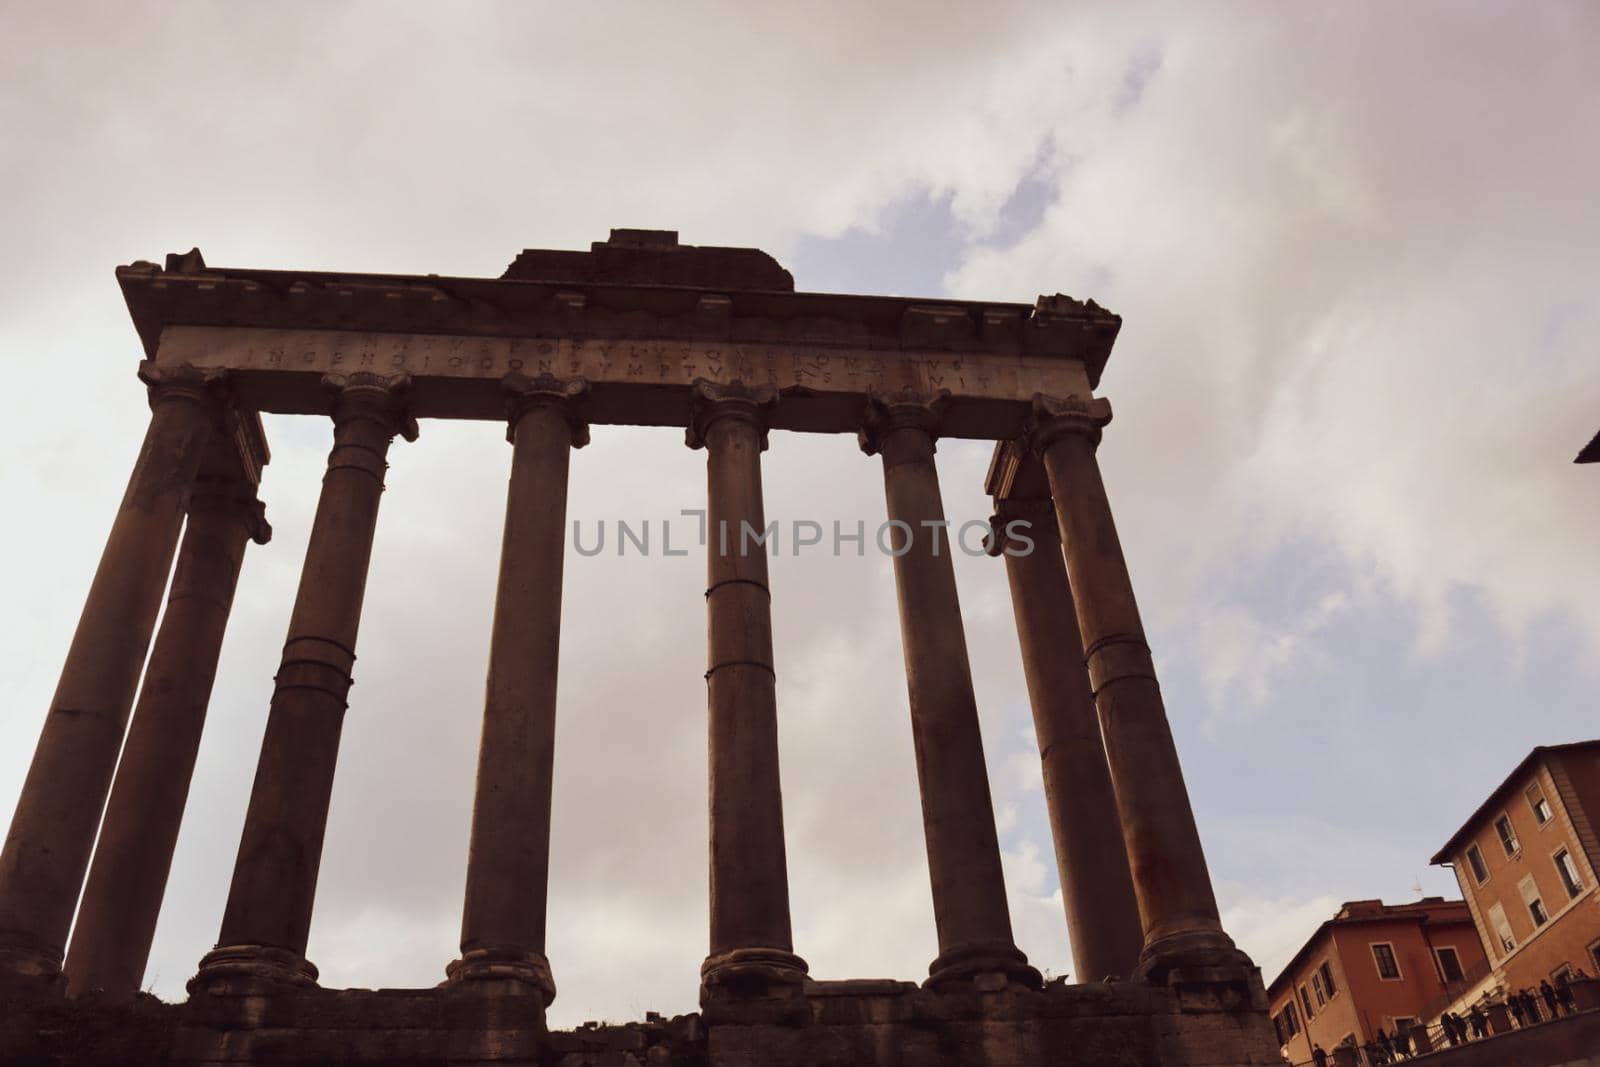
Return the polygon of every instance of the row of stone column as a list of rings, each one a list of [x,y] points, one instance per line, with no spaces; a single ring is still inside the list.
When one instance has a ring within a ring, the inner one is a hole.
[[[48,979],[56,974],[181,523],[189,515],[183,556],[106,818],[67,967],[73,989],[132,993],[147,958],[244,540],[264,533],[253,495],[215,509],[190,493],[218,400],[214,374],[152,371],[153,420],[74,642],[0,862],[0,973]],[[1038,401],[1029,440],[1045,465],[1057,511],[1031,555],[1007,555],[1078,972],[1084,979],[1235,958],[1222,928],[1093,450],[1108,414],[1101,403]],[[335,435],[276,684],[219,940],[190,986],[195,992],[314,983],[317,972],[304,955],[388,447],[395,436],[416,436],[405,406],[408,379],[359,374],[328,380]],[[512,983],[550,1001],[556,992],[544,948],[568,452],[586,441],[583,383],[511,376],[506,383],[512,462],[471,837],[460,957],[447,969],[451,981]],[[800,984],[807,969],[792,947],[778,758],[770,599],[764,550],[722,540],[719,530],[765,529],[760,463],[775,392],[696,382],[688,443],[707,450],[711,945],[701,973],[707,994],[767,992]],[[943,984],[982,974],[1034,986],[1040,979],[1014,944],[951,555],[923,536],[896,542],[894,566],[939,949],[929,982]],[[933,455],[944,398],[903,394],[872,401],[860,439],[883,463],[888,514],[897,539],[945,521]]]

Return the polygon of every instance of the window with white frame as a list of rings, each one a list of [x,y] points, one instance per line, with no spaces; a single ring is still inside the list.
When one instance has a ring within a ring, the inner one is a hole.
[[[1325,1006],[1327,1002],[1327,995],[1324,989],[1320,973],[1313,973],[1311,980],[1312,990],[1319,1008]]]
[[[1456,948],[1449,946],[1439,946],[1434,950],[1439,963],[1441,975],[1446,983],[1460,982],[1463,978],[1464,974]]]
[[[1488,915],[1490,924],[1503,955],[1515,950],[1517,944],[1514,937],[1502,904],[1496,903],[1489,908]]]
[[[1536,782],[1529,786],[1525,792],[1527,801],[1537,823],[1542,827],[1551,820],[1553,813],[1540,785]]]
[[[1531,875],[1522,879],[1518,884],[1519,893],[1524,903],[1527,907],[1535,927],[1541,927],[1548,922],[1549,916],[1542,901],[1536,883]]]
[[[1401,980],[1401,974],[1396,956],[1391,943],[1372,943],[1371,949],[1379,976],[1384,980]]]
[[[1489,875],[1487,867],[1481,852],[1476,844],[1470,844],[1465,851],[1465,857],[1475,883],[1481,885],[1488,879]]]
[[[1554,862],[1563,885],[1570,899],[1579,896],[1583,889],[1583,883],[1576,864],[1568,848],[1563,847],[1554,854]]]
[[[1515,856],[1520,849],[1520,843],[1509,819],[1505,814],[1501,814],[1495,821],[1494,826],[1507,858]]]

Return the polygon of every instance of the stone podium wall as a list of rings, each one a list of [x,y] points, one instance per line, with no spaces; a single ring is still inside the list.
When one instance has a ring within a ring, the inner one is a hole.
[[[541,1010],[536,997],[463,995],[449,990],[322,990],[267,996],[199,996],[177,1006],[145,996],[119,1006],[87,999],[6,1005],[0,1029],[0,1064],[96,1065],[353,1064],[378,1067],[509,1064],[549,1067],[1040,1067],[1272,1067],[1280,1062],[1260,1004],[1260,987],[1160,987],[1137,983],[1050,984],[1038,992],[1002,987],[936,993],[906,981],[860,980],[808,983],[803,994],[760,1001],[712,1002],[700,1013],[664,1019],[652,1013],[643,1022],[546,1032],[532,1024]]]

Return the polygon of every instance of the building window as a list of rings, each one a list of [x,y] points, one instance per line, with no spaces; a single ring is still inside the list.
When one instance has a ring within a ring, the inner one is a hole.
[[[1476,844],[1472,844],[1466,849],[1465,856],[1472,873],[1473,879],[1476,884],[1481,885],[1488,879],[1489,874],[1481,852]]]
[[[1295,1003],[1292,998],[1286,1005],[1280,1016],[1283,1022],[1283,1028],[1289,1038],[1294,1037],[1301,1030]]]
[[[1325,992],[1321,978],[1320,973],[1313,973],[1311,981],[1313,991],[1319,1008],[1325,1006],[1327,1002],[1327,996]]]
[[[1548,922],[1549,917],[1542,902],[1537,886],[1531,875],[1524,878],[1519,882],[1518,887],[1521,897],[1528,909],[1531,917],[1536,928],[1541,927]]]
[[[1529,786],[1525,795],[1537,823],[1542,826],[1549,822],[1552,817],[1551,808],[1543,794],[1539,785],[1536,783]]]
[[[1443,978],[1446,983],[1460,982],[1464,976],[1457,951],[1454,947],[1442,946],[1435,950]]]
[[[1339,992],[1333,977],[1329,960],[1324,960],[1321,964],[1318,971],[1323,985],[1327,992],[1327,996],[1331,999]]]
[[[1516,943],[1502,904],[1496,903],[1490,908],[1488,913],[1491,927],[1494,931],[1503,955],[1515,951]]]
[[[1583,891],[1583,883],[1573,858],[1567,848],[1563,847],[1554,855],[1554,861],[1564,887],[1568,894],[1569,898],[1576,898]]]
[[[1506,814],[1501,814],[1495,821],[1495,828],[1507,857],[1514,857],[1520,849],[1520,845],[1513,828]]]
[[[1418,1020],[1414,1017],[1392,1017],[1392,1028],[1396,1033],[1403,1034],[1408,1032],[1413,1028],[1417,1026]]]
[[[1309,993],[1305,984],[1298,987],[1299,994],[1304,1011],[1304,1017],[1308,1022],[1313,1018],[1314,1013]]]
[[[1400,980],[1402,975],[1391,943],[1373,943],[1371,949],[1379,976],[1385,980]]]
[[[1598,973],[1600,973],[1600,939],[1589,945],[1588,949],[1590,957]]]

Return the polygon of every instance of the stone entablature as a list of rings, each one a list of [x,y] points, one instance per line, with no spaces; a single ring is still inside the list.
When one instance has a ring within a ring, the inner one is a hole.
[[[593,390],[588,418],[595,424],[687,425],[687,390],[697,380],[775,387],[785,400],[772,419],[773,429],[854,433],[865,396],[907,389],[951,394],[942,436],[1005,440],[1020,432],[1033,395],[1084,396],[1097,384],[1122,321],[1093,303],[1055,294],[1030,305],[840,295],[738,287],[749,272],[736,257],[723,289],[592,280],[597,272],[563,264],[586,262],[584,253],[564,252],[532,281],[209,268],[197,251],[168,257],[166,270],[146,261],[118,268],[118,278],[147,355],[161,364],[230,368],[241,403],[265,412],[322,413],[315,378],[325,373],[407,373],[414,379],[413,412],[418,417],[495,418],[500,410],[494,387],[506,373],[585,378]],[[755,254],[744,249],[701,249],[672,245],[672,256]],[[599,242],[590,257],[612,248]],[[550,277],[570,269],[571,281]]]

